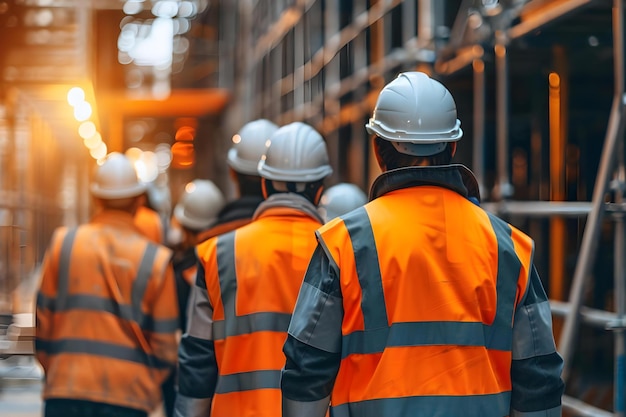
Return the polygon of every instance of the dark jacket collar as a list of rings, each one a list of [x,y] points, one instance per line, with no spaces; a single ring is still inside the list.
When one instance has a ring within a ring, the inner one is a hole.
[[[400,168],[384,172],[374,182],[371,187],[369,197],[370,201],[382,195],[395,190],[414,186],[429,185],[438,186],[452,190],[467,198],[476,199],[479,203],[480,199],[479,186],[472,172],[466,166],[459,164],[450,164],[452,165],[434,166],[415,166]]]
[[[297,210],[323,224],[323,221],[315,206],[311,202],[301,195],[294,193],[287,192],[285,193],[277,193],[270,196],[263,202],[258,207],[254,214],[253,219],[256,219],[265,212],[274,208],[288,208]]]
[[[260,203],[265,200],[260,196],[242,196],[237,199],[226,204],[225,206],[218,215],[218,219],[217,224],[221,224],[242,219],[251,219]]]

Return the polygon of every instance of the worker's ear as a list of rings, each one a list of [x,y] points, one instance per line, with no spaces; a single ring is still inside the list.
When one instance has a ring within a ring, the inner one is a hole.
[[[456,142],[452,142],[450,143],[451,151],[451,156],[453,157],[455,155],[457,148],[457,144]]]
[[[264,199],[267,199],[268,195],[266,181],[268,181],[264,178],[261,179],[262,194]]]
[[[321,185],[318,189],[315,195],[314,199],[313,204],[317,206],[319,203],[322,195],[325,188],[324,185]]]

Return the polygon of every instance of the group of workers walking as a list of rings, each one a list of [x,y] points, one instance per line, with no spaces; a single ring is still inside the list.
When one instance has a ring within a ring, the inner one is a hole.
[[[172,230],[178,230],[177,246],[155,244],[132,223],[146,188],[137,178],[131,163],[122,154],[111,154],[96,173],[91,191],[99,210],[88,224],[56,230],[45,257],[37,303],[36,355],[45,371],[44,416],[146,416],[164,400],[168,415],[179,417],[308,417],[505,416],[548,417],[561,416],[562,360],[555,348],[548,300],[533,262],[534,242],[526,234],[481,208],[476,180],[465,166],[451,162],[462,133],[453,98],[445,86],[421,72],[402,73],[382,89],[366,131],[372,135],[374,153],[382,172],[370,187],[369,198],[353,184],[339,184],[325,191],[324,182],[332,172],[324,139],[312,126],[297,121],[280,127],[264,119],[247,123],[235,136],[227,161],[238,190],[238,198],[229,203],[211,180],[189,182],[174,211]]]

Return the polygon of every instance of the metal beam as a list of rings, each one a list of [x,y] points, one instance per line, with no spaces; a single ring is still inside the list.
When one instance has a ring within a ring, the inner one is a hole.
[[[542,201],[510,201],[492,202],[481,203],[481,206],[487,210],[505,216],[516,215],[537,218],[556,216],[571,217],[583,217],[588,215],[592,207],[592,203],[588,202],[564,202]]]
[[[614,96],[596,181],[593,192],[592,205],[585,227],[570,292],[569,299],[574,312],[566,317],[558,346],[564,361],[563,379],[567,380],[571,366],[580,317],[578,313],[581,307],[587,284],[595,259],[602,221],[605,209],[605,197],[616,160],[615,156],[619,140],[623,140],[624,120],[624,43],[623,0],[614,0],[613,22],[614,84]]]
[[[528,3],[520,12],[520,18],[521,22],[514,26],[508,29],[507,34],[509,39],[516,39],[523,36],[573,12],[582,7],[595,2],[594,0],[555,0],[543,2],[542,6],[535,6],[536,1]]]

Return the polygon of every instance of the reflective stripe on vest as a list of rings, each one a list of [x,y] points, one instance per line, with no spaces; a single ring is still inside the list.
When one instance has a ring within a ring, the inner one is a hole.
[[[281,371],[273,370],[262,370],[256,371],[225,375],[220,375],[216,390],[216,394],[225,394],[229,393],[261,389],[280,389],[280,375]]]
[[[348,403],[332,407],[332,417],[351,417],[355,416],[364,417],[396,417],[417,416],[440,417],[460,416],[467,417],[502,417],[509,412],[511,393],[506,391],[502,393],[476,396],[426,396],[377,399],[355,403]]]
[[[517,291],[518,280],[522,265],[512,239],[510,226],[494,216],[488,215],[497,246],[498,261],[495,286],[497,294],[494,319],[492,323],[452,321],[406,322],[389,323],[381,270],[372,227],[366,208],[362,208],[343,219],[355,256],[355,267],[361,294],[361,309],[364,330],[356,330],[344,335],[342,339],[342,358],[347,361],[346,374],[358,377],[359,372],[351,368],[360,366],[350,363],[353,354],[356,361],[368,362],[362,355],[379,355],[393,357],[395,350],[387,347],[405,349],[414,347],[441,346],[483,347],[494,352],[510,353],[512,346],[512,327]],[[383,394],[383,398],[352,399],[343,391],[335,405],[331,405],[333,415],[341,417],[353,416],[366,417],[372,416],[401,417],[409,415],[447,416],[461,414],[474,417],[500,417],[509,414],[511,392],[507,390],[501,392],[485,393],[469,390],[455,395],[403,395],[399,392]]]
[[[148,243],[138,270],[136,279],[133,283],[131,295],[131,304],[118,304],[110,298],[103,298],[90,295],[69,295],[69,272],[72,249],[77,229],[71,229],[65,236],[61,247],[59,263],[59,271],[58,292],[56,297],[52,298],[39,294],[37,304],[41,307],[54,312],[60,312],[77,309],[106,312],[127,320],[134,320],[139,323],[142,329],[156,333],[170,333],[176,331],[178,327],[178,320],[156,320],[151,316],[142,313],[141,304],[151,275],[154,262],[158,249],[156,245]]]
[[[91,340],[81,339],[67,339],[56,340],[52,341],[48,340],[37,340],[38,348],[50,355],[71,353],[78,354],[86,354],[128,361],[145,365],[145,359],[147,354],[140,348],[135,348],[123,346],[117,344]],[[149,358],[151,367],[162,369],[171,369],[172,365],[150,354]]]
[[[217,237],[216,247],[217,265],[221,299],[224,312],[224,319],[213,321],[213,336],[216,341],[235,336],[265,331],[286,332],[289,324],[290,314],[266,312],[262,312],[238,316],[235,310],[237,283],[235,259],[235,231]],[[257,370],[230,374],[220,374],[218,379],[215,394],[225,394],[265,389],[280,389],[280,370]]]
[[[283,313],[260,312],[237,317],[235,310],[237,282],[235,263],[235,231],[217,237],[217,263],[221,298],[224,311],[224,320],[216,320],[213,324],[213,334],[214,340],[222,340],[228,337],[251,333],[255,331],[269,331],[286,332],[292,315]]]
[[[116,303],[115,300],[88,295],[69,295],[70,270],[72,249],[76,235],[78,229],[70,229],[63,239],[59,259],[58,291],[56,298],[51,299],[42,295],[38,296],[38,304],[43,307],[55,312],[62,312],[76,309],[80,309],[110,313],[129,321],[135,321],[140,324],[143,329],[158,332],[168,333],[176,330],[178,325],[177,320],[156,320],[142,313],[141,305],[152,271],[158,247],[150,243],[146,247],[135,279],[132,286],[130,305]],[[146,353],[139,349],[130,348],[109,343],[78,339],[65,339],[54,341],[38,341],[38,346],[49,354],[70,353],[83,353],[103,356],[140,363],[145,363]],[[154,367],[165,369],[172,366],[149,354],[149,359]]]
[[[69,286],[69,272],[71,252],[77,231],[75,228],[69,230],[64,237],[61,248],[59,264],[59,277],[56,301],[57,308],[62,311],[66,310],[68,301],[69,291],[68,284]]]
[[[511,342],[512,322],[518,277],[521,264],[516,256],[505,255],[511,253],[515,254],[510,227],[505,223],[489,215],[490,220],[498,242],[498,273],[496,289],[498,295],[496,313],[493,323],[489,325],[475,322],[426,322],[394,323],[389,327],[378,259],[373,233],[366,210],[359,207],[358,212],[344,219],[354,250],[357,273],[363,296],[361,303],[365,330],[353,332],[344,336],[342,344],[342,358],[355,354],[381,353],[387,346],[453,345],[470,346],[483,346],[489,349],[511,351]]]

